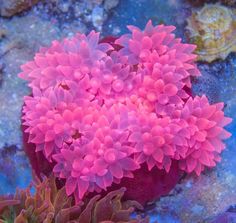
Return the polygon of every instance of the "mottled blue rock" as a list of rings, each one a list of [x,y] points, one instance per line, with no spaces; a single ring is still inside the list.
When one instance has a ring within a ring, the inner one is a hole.
[[[214,220],[209,223],[236,223],[236,213],[233,213],[227,212],[225,213],[220,215]]]
[[[214,219],[209,222],[212,223],[236,223],[236,206],[231,206],[227,211],[221,214],[220,214],[214,218]]]

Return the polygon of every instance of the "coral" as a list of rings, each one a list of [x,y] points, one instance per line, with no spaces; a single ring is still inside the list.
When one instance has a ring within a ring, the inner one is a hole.
[[[57,189],[56,182],[54,177],[45,178],[41,183],[38,179],[34,186],[36,191],[34,195],[31,194],[30,187],[24,190],[18,190],[12,199],[7,197],[0,199],[0,222],[5,223],[3,222],[26,223],[28,222],[33,223],[64,223],[68,222],[81,223],[91,223],[108,222],[113,223],[117,222],[138,223],[146,223],[150,221],[146,218],[142,218],[138,215],[136,219],[130,219],[130,214],[136,209],[142,209],[142,207],[139,203],[132,201],[120,202],[125,191],[125,188],[110,192],[102,198],[99,194],[84,203],[74,205],[72,197],[68,197],[64,187]]]
[[[12,200],[3,200],[1,203],[5,204],[5,208],[2,211],[0,216],[1,216],[2,221],[10,221],[10,219],[15,222],[52,222],[51,220],[59,214],[65,212],[62,219],[66,220],[69,215],[73,209],[72,207],[72,198],[68,197],[65,192],[65,187],[59,190],[57,189],[55,180],[52,176],[51,178],[46,178],[42,183],[38,179],[35,182],[35,188],[36,192],[33,196],[30,192],[32,185],[24,190],[17,190]],[[75,210],[80,210],[78,205]],[[15,204],[12,202],[18,202]],[[67,215],[65,214],[67,209]]]
[[[38,0],[7,0],[9,1],[0,0],[0,15],[4,17],[11,17],[25,10],[30,8],[38,2],[40,1]]]
[[[188,124],[185,133],[185,137],[188,148],[184,160],[180,160],[180,168],[188,172],[192,172],[193,170],[199,175],[203,171],[205,166],[212,167],[216,165],[216,162],[220,161],[220,157],[219,155],[226,146],[222,143],[222,139],[230,138],[230,133],[227,132],[223,127],[231,122],[231,119],[224,117],[224,113],[222,110],[225,104],[221,103],[210,105],[207,98],[204,96],[200,97],[196,96],[193,100],[193,98],[189,98],[181,112],[181,116]]]
[[[189,32],[188,33],[191,42],[195,43],[198,47],[196,51],[198,55],[198,60],[206,61],[211,62],[216,59],[225,59],[229,53],[236,51],[236,42],[234,37],[236,33],[236,24],[235,15],[236,11],[228,7],[217,4],[206,4],[205,6],[193,13],[187,20],[188,24],[187,28]]]
[[[172,34],[174,27],[161,25],[153,26],[150,20],[143,31],[133,26],[129,26],[131,33],[124,35],[113,41],[112,38],[99,42],[99,33],[92,32],[87,36],[79,33],[72,38],[53,42],[51,47],[41,49],[34,59],[22,66],[22,71],[19,76],[28,81],[33,95],[25,97],[23,111],[23,128],[28,137],[28,143],[36,145],[32,152],[41,153],[52,167],[55,175],[61,179],[65,179],[65,184],[67,195],[74,194],[77,203],[81,201],[88,192],[101,192],[127,178],[134,178],[135,183],[134,172],[140,170],[139,177],[145,172],[145,164],[150,172],[158,170],[154,175],[163,174],[161,170],[170,171],[173,164],[177,159],[179,167],[189,173],[194,171],[199,175],[205,168],[214,166],[223,148],[222,140],[230,136],[223,128],[231,119],[225,118],[222,109],[222,104],[210,105],[206,96],[192,98],[191,90],[191,78],[201,75],[194,63],[196,56],[192,53],[196,46],[189,44],[184,44]],[[159,191],[157,197],[166,193]],[[164,189],[160,186],[164,191],[168,191],[172,188]]]
[[[131,200],[135,200],[144,205],[148,202],[155,201],[155,199],[168,194],[178,182],[182,174],[182,173],[178,166],[178,162],[173,162],[168,173],[164,170],[161,170],[155,167],[150,171],[145,164],[142,164],[140,169],[134,171],[133,174],[134,178],[126,178],[128,177],[123,178],[119,184],[114,184],[108,188],[108,191],[119,189],[121,187],[126,187],[127,189],[124,198]],[[26,153],[30,160],[33,169],[39,177],[41,172],[46,175],[52,172],[55,162],[49,163],[41,151],[35,153],[35,145],[32,143],[27,143],[28,138],[28,134],[24,133],[24,142]]]

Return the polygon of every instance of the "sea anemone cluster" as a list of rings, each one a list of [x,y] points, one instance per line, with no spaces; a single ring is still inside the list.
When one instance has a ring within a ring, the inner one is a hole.
[[[111,43],[104,41],[99,41],[99,34],[93,31],[88,36],[79,33],[60,42],[55,40],[49,48],[42,48],[33,60],[23,65],[19,76],[27,81],[29,86],[32,90],[32,95],[24,97],[23,120],[25,131],[29,136],[28,142],[35,144],[35,151],[43,153],[48,162],[55,163],[53,173],[57,178],[65,180],[65,185],[67,196],[73,194],[77,201],[81,201],[88,192],[101,192],[126,177],[133,177],[134,171],[140,169],[142,165],[147,165],[149,171],[156,168],[169,172],[173,161],[178,162],[178,168],[188,173],[194,172],[198,175],[207,167],[214,167],[220,159],[220,154],[225,147],[222,141],[231,135],[223,127],[232,121],[223,115],[223,103],[210,104],[206,96],[200,96],[193,97],[191,93],[191,78],[201,75],[194,62],[197,56],[192,53],[196,45],[182,43],[172,32],[176,27],[160,25],[154,26],[150,20],[143,31],[133,26],[127,26],[132,33],[123,35]]]
[[[113,223],[117,222],[130,223],[147,223],[149,222],[148,218],[141,218],[141,216],[136,216],[136,218],[131,218],[130,215],[134,210],[141,210],[143,207],[135,201],[121,201],[125,191],[125,188],[110,192],[106,196],[102,197],[99,195],[94,196],[91,200],[78,204],[74,204],[72,197],[68,197],[66,193],[65,187],[58,189],[56,182],[55,177],[51,176],[42,180],[35,178],[34,185],[35,193],[33,194],[30,192],[32,185],[23,190],[17,190],[15,195],[10,197],[0,197],[0,223],[8,223],[12,222],[17,223],[68,223],[66,222],[75,223]]]

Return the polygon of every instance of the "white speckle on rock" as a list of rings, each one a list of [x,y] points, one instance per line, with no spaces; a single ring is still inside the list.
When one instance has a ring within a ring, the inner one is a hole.
[[[64,2],[58,5],[58,6],[60,10],[64,13],[68,12],[70,5],[68,2]]]
[[[192,186],[192,182],[191,181],[187,181],[185,185],[186,188],[191,188]]]
[[[193,209],[191,209],[193,213],[197,213],[200,214],[198,213],[203,212],[204,208],[202,205],[195,204],[192,208]]]
[[[112,33],[114,34],[112,35],[116,35],[120,34],[121,30],[119,27],[114,27]]]
[[[119,0],[105,0],[104,4],[104,8],[107,12],[108,11],[117,6],[119,2]]]
[[[95,28],[96,27],[99,29],[97,30],[101,30],[104,18],[104,12],[103,8],[102,8],[98,6],[96,6],[92,11],[92,22]]]
[[[35,28],[35,24],[33,24],[31,25],[30,26],[31,29]]]

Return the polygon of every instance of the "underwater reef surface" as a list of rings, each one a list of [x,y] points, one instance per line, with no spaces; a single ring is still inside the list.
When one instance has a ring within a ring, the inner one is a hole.
[[[73,1],[60,1],[55,5],[54,1],[42,2],[34,6],[30,10],[14,16],[10,19],[0,17],[0,137],[0,194],[13,193],[17,187],[23,188],[27,187],[31,180],[31,169],[22,147],[21,122],[20,118],[23,101],[23,96],[29,93],[26,83],[16,76],[20,71],[20,65],[31,59],[40,46],[48,46],[52,40],[74,35],[77,31],[87,33],[93,28],[101,32],[102,36],[112,35],[118,36],[127,32],[126,25],[132,24],[142,28],[150,18],[154,24],[163,23],[177,26],[176,34],[185,40],[184,31],[186,24],[185,18],[191,14],[191,5],[186,1],[169,0],[165,1],[161,0],[120,0],[117,7],[115,3],[110,7],[103,1],[94,0],[84,1],[72,10]],[[232,133],[232,137],[226,141],[227,147],[222,154],[222,161],[213,169],[204,172],[200,177],[190,176],[183,178],[171,193],[167,196],[162,198],[153,205],[147,208],[147,214],[151,215],[153,223],[157,218],[159,223],[168,223],[211,222],[214,218],[228,210],[229,207],[236,204],[236,195],[235,191],[236,185],[236,153],[235,149],[236,143],[236,125],[234,120],[226,129]],[[219,60],[210,64],[199,62],[198,67],[203,75],[192,82],[195,94],[206,94],[212,102],[222,101],[226,104],[225,109],[226,116],[236,119],[236,54],[230,54],[224,61]]]

